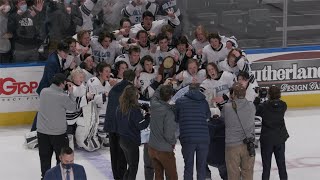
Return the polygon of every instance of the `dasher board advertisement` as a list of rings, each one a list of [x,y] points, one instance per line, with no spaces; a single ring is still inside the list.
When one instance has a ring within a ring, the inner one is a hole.
[[[280,87],[282,92],[286,93],[299,92],[320,92],[320,52],[305,52],[301,53],[300,52],[296,53],[290,53],[266,58],[257,60],[252,63],[252,70],[258,82],[259,86],[264,87],[275,85]]]

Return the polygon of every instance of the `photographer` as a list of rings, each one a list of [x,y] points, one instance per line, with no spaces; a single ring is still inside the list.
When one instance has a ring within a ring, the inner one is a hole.
[[[262,117],[262,127],[260,139],[261,145],[261,151],[262,161],[263,167],[262,180],[269,180],[270,176],[270,172],[272,155],[274,153],[276,161],[278,167],[279,175],[281,180],[288,180],[286,169],[285,158],[285,143],[289,136],[285,125],[284,116],[287,109],[287,105],[284,101],[280,100],[281,95],[280,88],[275,86],[271,86],[268,91],[269,100],[259,105],[257,111],[257,115]]]
[[[51,160],[53,152],[54,151],[56,155],[57,164],[60,162],[59,157],[60,151],[62,147],[68,147],[68,138],[66,133],[67,129],[66,110],[72,111],[76,111],[77,105],[75,101],[64,92],[64,89],[67,83],[66,81],[67,77],[63,74],[59,73],[53,77],[51,86],[42,90],[40,96],[40,106],[37,118],[37,133],[39,149],[39,153],[41,166],[41,174],[44,178],[45,172],[51,168]],[[73,91],[73,87],[68,83],[68,91],[71,92]]]
[[[245,98],[246,96],[246,89],[241,84],[237,82],[232,87],[232,97],[233,101],[225,104],[223,111],[223,115],[225,119],[225,139],[226,147],[225,151],[226,163],[228,175],[228,180],[238,180],[242,177],[243,180],[253,180],[253,173],[255,157],[254,140],[254,130],[255,126],[254,122],[255,116],[255,106]]]

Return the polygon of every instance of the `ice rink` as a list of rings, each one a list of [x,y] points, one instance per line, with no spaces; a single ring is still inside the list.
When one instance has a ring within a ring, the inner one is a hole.
[[[319,108],[314,108],[310,109],[290,109],[286,114],[286,124],[290,137],[286,144],[286,161],[289,179],[292,180],[320,180],[320,113]],[[33,150],[25,149],[23,145],[24,141],[24,135],[29,129],[29,127],[15,127],[3,128],[0,128],[0,142],[1,146],[0,151],[0,179],[5,180],[40,180],[40,163],[37,149]],[[89,180],[107,180],[112,179],[112,175],[109,151],[106,149],[90,153],[84,151],[76,150],[75,157],[75,162],[84,166]],[[181,153],[181,146],[177,145],[175,150],[176,156],[177,167],[179,179],[183,179],[183,171],[184,165]],[[255,180],[261,179],[262,168],[261,163],[261,158],[259,150],[257,152],[254,175]],[[144,176],[143,172],[142,145],[140,151],[140,159],[137,180],[143,180]],[[273,158],[273,166],[271,176],[272,180],[279,179],[277,169]],[[211,167],[212,171],[212,179],[216,180],[220,179],[217,170]],[[56,164],[53,156],[52,166]]]

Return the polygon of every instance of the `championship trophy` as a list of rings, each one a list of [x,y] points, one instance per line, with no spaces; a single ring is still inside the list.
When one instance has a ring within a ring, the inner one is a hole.
[[[164,82],[166,79],[171,78],[175,75],[176,71],[176,62],[174,61],[173,57],[169,56],[165,58],[159,68],[159,75],[162,75],[163,79]]]

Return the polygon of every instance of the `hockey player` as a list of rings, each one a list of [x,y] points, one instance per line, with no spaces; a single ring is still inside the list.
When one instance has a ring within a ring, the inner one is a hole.
[[[145,30],[155,38],[161,31],[162,26],[168,24],[174,27],[178,26],[180,23],[179,19],[177,17],[172,10],[169,10],[167,13],[169,18],[165,20],[165,19],[155,21],[154,15],[149,11],[145,11],[142,16],[142,23],[137,24],[133,26],[130,33],[130,37],[133,38],[134,38],[139,30]]]
[[[159,10],[156,16],[156,19],[160,20],[161,19],[165,19],[168,11],[173,11],[176,16],[179,17],[181,14],[180,10],[177,6],[177,0],[156,0],[156,2],[159,6]]]
[[[116,39],[120,44],[124,43],[128,43],[129,39],[129,35],[132,24],[130,20],[129,19],[124,17],[120,21],[120,28],[117,30],[113,31],[113,33]]]
[[[240,71],[244,71],[248,73],[253,77],[253,75],[251,72],[251,70],[250,63],[246,57],[244,52],[242,50],[238,49],[234,49],[230,51],[226,59],[219,64],[219,66],[220,70],[225,71],[231,72],[237,76]]]
[[[147,55],[148,56],[144,56],[141,60],[141,64],[143,65],[143,70],[140,74],[140,75],[138,79],[138,86],[140,89],[140,94],[143,96],[139,98],[143,100],[149,101],[150,99],[153,95],[156,89],[157,89],[160,84],[162,80],[162,76],[158,74],[158,70],[153,67],[153,59],[151,56]]]
[[[154,16],[156,15],[158,10],[158,5],[155,3],[150,1],[153,1],[151,0],[133,0],[129,2],[129,3],[121,12],[124,17],[128,17],[132,23],[133,24],[137,24],[142,22],[142,14],[146,11],[150,11]]]
[[[250,77],[249,73],[248,73],[244,71],[240,71],[237,77],[237,81],[243,85],[246,89],[246,97],[245,97],[248,101],[253,102],[258,95],[257,90],[258,86],[254,78]]]
[[[152,47],[157,46],[151,42],[150,41],[148,37],[148,35],[147,31],[143,30],[142,30],[138,31],[138,32],[136,36],[136,40],[137,40],[136,44],[140,49],[141,50],[140,55],[141,58],[147,55],[151,55],[151,51],[150,53]]]
[[[207,45],[209,45],[209,43],[207,39],[208,33],[202,25],[200,25],[196,27],[194,34],[195,38],[192,42],[192,45],[195,49],[196,53],[199,57],[197,58],[201,59],[202,52],[203,48]]]
[[[176,62],[177,61],[178,61],[179,52],[174,48],[170,48],[168,45],[168,37],[164,34],[162,33],[157,36],[158,44],[158,46],[155,52],[152,52],[153,59],[155,60],[155,65],[159,67],[162,63],[165,58],[169,56],[174,57]]]
[[[111,88],[117,83],[116,81],[111,79],[110,77],[111,73],[111,67],[110,65],[103,62],[98,64],[96,70],[97,76],[92,78],[87,82],[87,86],[89,91],[91,94],[95,94],[94,98],[99,116],[98,136],[100,137],[104,146],[108,144],[107,143],[106,139],[107,135],[105,131],[103,129],[105,117],[106,108],[108,100],[108,94]]]
[[[221,38],[219,34],[217,33],[210,33],[208,36],[209,45],[207,45],[203,48],[202,55],[201,63],[208,63],[213,62],[217,64],[219,67],[219,63],[225,59],[227,58],[227,56],[231,49],[226,48],[226,44],[224,44],[221,42]]]
[[[177,40],[176,44],[177,43],[176,49],[177,49],[179,53],[179,57],[177,62],[176,63],[176,70],[177,70],[176,74],[178,74],[183,71],[186,70],[187,70],[187,63],[188,59],[193,58],[191,57],[195,56],[195,52],[193,48],[188,42],[187,37],[183,36],[182,36]]]
[[[76,28],[76,32],[78,32],[82,30],[92,31],[93,29],[93,23],[92,19],[93,15],[92,16],[91,12],[93,8],[97,2],[99,0],[81,0],[80,3],[81,1],[80,11],[82,15],[83,22],[82,26],[77,26]]]
[[[161,29],[161,33],[164,33],[168,38],[168,46],[174,48],[177,46],[177,41],[178,41],[176,37],[174,37],[174,28],[170,25],[164,25]]]
[[[85,77],[85,82],[86,82],[91,78],[95,76],[94,67],[94,63],[93,56],[90,54],[84,54],[83,58],[84,60],[80,65],[79,67],[82,68],[83,73],[84,71]]]
[[[103,62],[107,63],[111,65],[114,63],[115,58],[119,55],[124,53],[124,48],[116,41],[113,40],[115,39],[113,33],[105,32],[101,32],[103,33],[100,33],[99,37],[93,37],[91,41],[92,48],[93,52],[94,59],[97,64],[101,62]]]
[[[85,30],[82,30],[78,32],[76,36],[77,42],[78,42],[76,46],[77,51],[80,55],[80,59],[83,61],[84,60],[83,57],[84,54],[92,54],[92,49],[90,43],[91,39],[91,35],[90,32]]]
[[[213,103],[217,103],[218,107],[222,110],[222,106],[229,100],[230,93],[229,95],[229,90],[232,86],[234,82],[235,78],[235,77],[232,73],[225,71],[220,71],[215,63],[209,63],[206,68],[206,73],[207,79],[203,81],[201,85],[200,84],[200,89],[205,95],[210,107],[214,107]]]
[[[206,73],[204,69],[200,70],[199,69],[199,63],[196,61],[198,60],[190,59],[189,59],[187,63],[187,70],[185,71],[183,71],[177,75],[176,75],[175,79],[177,80],[179,85],[178,88],[182,88],[192,83],[200,83],[200,84],[204,81],[206,77]]]
[[[142,70],[143,69],[140,63],[140,48],[136,46],[130,46],[129,50],[129,54],[123,54],[117,57],[115,61],[116,64],[119,61],[123,61],[127,63],[128,65],[128,69],[134,70],[137,76],[138,76]]]
[[[119,61],[115,63],[114,68],[113,75],[113,79],[115,79],[118,83],[122,81],[123,80],[123,76],[124,70],[125,72],[128,68],[128,64],[124,61]]]

